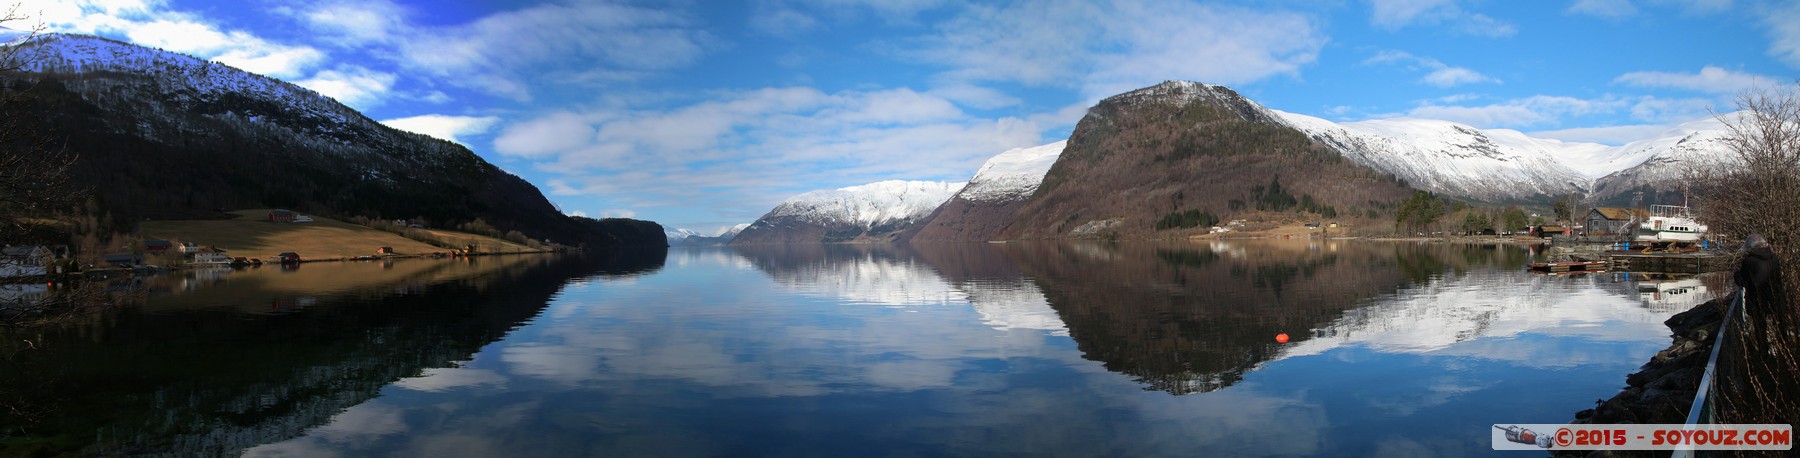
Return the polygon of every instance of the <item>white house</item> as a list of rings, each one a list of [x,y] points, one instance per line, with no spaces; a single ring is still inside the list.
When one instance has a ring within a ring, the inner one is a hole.
[[[194,264],[211,265],[227,265],[231,263],[231,259],[224,253],[215,251],[201,251],[194,254],[193,261]]]
[[[15,246],[11,247],[0,248],[0,278],[38,276],[47,274],[54,263],[54,254],[48,249],[42,246]]]

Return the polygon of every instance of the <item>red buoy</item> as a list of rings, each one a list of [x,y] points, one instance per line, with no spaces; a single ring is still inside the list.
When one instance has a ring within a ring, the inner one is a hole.
[[[1288,334],[1284,333],[1279,333],[1274,339],[1279,343],[1286,343],[1290,340]]]

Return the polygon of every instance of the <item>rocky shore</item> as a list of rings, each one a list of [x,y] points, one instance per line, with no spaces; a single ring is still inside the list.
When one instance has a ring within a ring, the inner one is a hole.
[[[1640,370],[1626,377],[1627,387],[1610,399],[1596,401],[1596,407],[1576,412],[1573,424],[1659,424],[1684,423],[1704,371],[1717,330],[1730,301],[1726,298],[1713,300],[1671,317],[1664,323],[1672,330],[1672,344],[1655,355]],[[1657,456],[1655,451],[1604,451],[1565,451],[1554,453],[1555,457],[1596,457]]]

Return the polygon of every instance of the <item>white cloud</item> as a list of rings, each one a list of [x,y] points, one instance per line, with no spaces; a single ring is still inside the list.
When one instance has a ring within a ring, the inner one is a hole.
[[[1516,33],[1516,27],[1511,24],[1485,15],[1464,10],[1456,0],[1371,0],[1371,23],[1384,29],[1396,30],[1415,25],[1444,25],[1459,33],[1470,35],[1492,37],[1507,37]]]
[[[370,54],[390,60],[414,74],[439,78],[439,82],[523,101],[531,99],[534,82],[582,80],[609,81],[639,79],[648,71],[670,70],[692,64],[720,41],[699,28],[699,22],[677,8],[638,7],[621,1],[603,0],[544,3],[492,14],[461,24],[423,24],[410,20],[414,12],[390,0],[335,0],[321,5],[309,4],[287,9],[287,13],[330,42],[346,47],[367,50]]]
[[[1611,99],[1582,99],[1560,96],[1537,95],[1493,104],[1477,106],[1447,105],[1429,102],[1408,111],[1406,115],[1422,118],[1454,121],[1482,128],[1524,127],[1555,124],[1568,117],[1580,116],[1617,111],[1627,105],[1626,101]]]
[[[1628,0],[1577,0],[1566,10],[1571,14],[1582,14],[1606,18],[1619,18],[1632,16],[1638,14],[1638,9]]]
[[[351,107],[361,110],[380,105],[397,78],[394,74],[375,71],[360,66],[346,65],[335,69],[319,71],[310,78],[295,82],[295,84],[311,89]]]
[[[750,17],[750,28],[766,34],[783,37],[794,37],[816,29],[820,26],[819,21],[808,14],[790,8],[779,7],[775,8],[760,9],[752,13]]]
[[[1372,13],[1371,22],[1378,26],[1391,29],[1397,29],[1411,24],[1427,13],[1455,8],[1455,0],[1371,0]]]
[[[249,31],[225,29],[200,15],[166,9],[162,1],[29,0],[19,4],[20,11],[41,22],[51,32],[79,33],[118,37],[137,44],[194,55],[256,73],[282,78],[299,77],[315,65],[327,59],[327,54],[308,46],[284,44],[270,41]]]
[[[495,141],[495,150],[505,154],[528,157],[534,157],[569,151],[591,143],[594,139],[595,132],[587,120],[576,114],[568,112],[558,112],[525,122],[506,127]]]
[[[398,129],[430,136],[458,143],[464,143],[458,139],[458,135],[475,135],[487,132],[500,118],[490,116],[486,117],[458,116],[435,114],[430,114],[380,121],[386,125]]]
[[[632,218],[636,216],[637,212],[627,209],[606,209],[600,211],[600,218]]]
[[[311,47],[290,47],[274,45],[267,45],[256,47],[242,47],[228,50],[213,57],[213,60],[250,72],[281,78],[298,76],[301,70],[325,59],[325,54]],[[233,32],[232,36],[237,37],[239,32]]]
[[[576,210],[574,211],[570,211],[565,213],[566,215],[574,217],[588,217],[589,215],[588,213],[583,211]]]
[[[1171,79],[1186,79],[1223,84],[1244,84],[1273,76],[1297,74],[1301,66],[1312,63],[1327,40],[1310,18],[1296,13],[1261,12],[1230,6],[1128,0],[1105,6],[1078,0],[1022,2],[1006,6],[976,5],[938,26],[942,33],[905,54],[925,63],[950,67],[942,77],[957,82],[1000,81],[1039,85],[1076,86],[1093,99]]]
[[[387,42],[395,37],[397,32],[406,29],[405,22],[408,12],[398,5],[386,0],[357,0],[328,2],[306,6],[310,10],[299,13],[300,19],[315,31],[337,43],[348,46]]]
[[[535,75],[578,67],[584,70],[603,68],[614,70],[665,70],[686,66],[697,61],[716,39],[694,26],[695,21],[682,13],[598,1],[573,4],[546,4],[490,15],[468,24],[445,27],[409,27],[394,32],[395,52],[403,65],[441,77],[451,84],[526,101],[531,95],[527,81]]]
[[[1650,88],[1669,88],[1711,93],[1732,94],[1760,87],[1772,87],[1777,84],[1775,78],[1743,72],[1727,70],[1719,67],[1708,65],[1696,73],[1642,71],[1626,73],[1614,79],[1613,83]]]
[[[1651,122],[1673,122],[1688,121],[1709,116],[1715,103],[1712,99],[1699,98],[1667,99],[1651,96],[1639,97],[1629,110],[1634,119]]]
[[[717,209],[719,219],[753,218],[781,199],[801,191],[858,184],[885,179],[923,179],[962,180],[984,160],[1009,148],[1041,144],[1046,123],[1072,121],[1085,106],[1031,117],[990,119],[969,116],[945,98],[904,88],[827,93],[810,88],[792,87],[710,94],[706,99],[670,108],[638,109],[614,108],[585,113],[560,113],[506,128],[496,143],[498,150],[532,160],[536,169],[558,176],[548,182],[547,191],[558,196],[603,196],[614,206],[633,208],[679,205]]]
[[[1440,87],[1451,87],[1459,85],[1487,82],[1497,82],[1498,80],[1466,68],[1456,67],[1447,67],[1433,70],[1420,80],[1429,84]]]
[[[1439,87],[1450,87],[1467,84],[1484,83],[1502,83],[1499,80],[1467,68],[1449,66],[1434,58],[1413,55],[1404,51],[1390,50],[1382,50],[1363,62],[1367,64],[1401,64],[1414,71],[1424,70],[1428,73],[1419,80],[1424,83]]]
[[[981,109],[994,109],[1015,106],[1021,103],[1020,99],[994,89],[977,85],[964,83],[955,83],[933,88],[926,92],[931,95],[953,101],[961,105]]]
[[[1784,2],[1762,11],[1760,15],[1771,41],[1768,53],[1794,67],[1800,67],[1800,2]]]

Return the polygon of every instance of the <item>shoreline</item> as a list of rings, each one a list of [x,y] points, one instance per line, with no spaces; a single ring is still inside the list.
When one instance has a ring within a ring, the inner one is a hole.
[[[1625,377],[1626,387],[1610,398],[1596,401],[1594,407],[1575,412],[1571,424],[1684,424],[1707,363],[1718,326],[1729,303],[1730,298],[1716,298],[1669,317],[1664,323],[1671,330],[1671,344],[1651,357],[1641,368]],[[1605,451],[1574,450],[1551,453],[1556,457],[1584,457]]]

